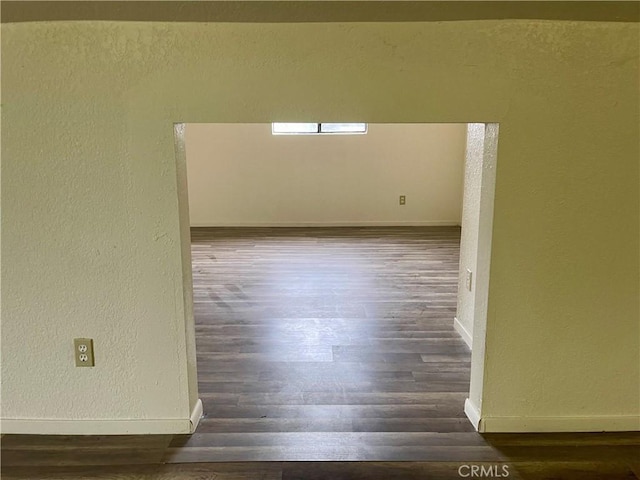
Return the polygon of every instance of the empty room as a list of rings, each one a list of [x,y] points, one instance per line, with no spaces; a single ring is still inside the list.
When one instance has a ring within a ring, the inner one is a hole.
[[[187,124],[184,132],[189,196],[199,388],[205,415],[197,432],[325,432],[321,435],[270,435],[272,446],[307,445],[308,451],[297,455],[321,459],[335,457],[354,432],[473,432],[473,426],[464,415],[464,403],[469,391],[470,350],[453,326],[456,316],[467,124],[394,124],[276,123],[272,124]],[[479,170],[471,158],[469,175]],[[229,452],[220,451],[220,459],[229,459]],[[235,460],[252,459],[240,454]],[[256,436],[245,435],[250,443]]]
[[[1,398],[0,435],[3,479],[266,479],[270,480],[484,478],[628,479],[640,477],[640,137],[639,120],[640,4],[636,2],[258,1],[84,1],[1,1]],[[272,122],[321,122],[294,127]]]

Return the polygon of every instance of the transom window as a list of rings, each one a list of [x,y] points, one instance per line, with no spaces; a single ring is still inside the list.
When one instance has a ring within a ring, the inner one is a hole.
[[[367,123],[272,123],[272,135],[285,135],[340,134],[367,134]]]

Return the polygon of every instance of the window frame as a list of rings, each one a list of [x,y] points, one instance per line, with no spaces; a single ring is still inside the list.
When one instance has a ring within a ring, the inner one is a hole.
[[[368,133],[368,123],[362,122],[285,122],[272,122],[272,135],[284,136],[291,135],[364,135]],[[316,131],[303,131],[303,128],[299,131],[292,130],[290,131],[277,131],[277,125],[296,125],[294,124],[305,125],[316,124]],[[322,126],[325,125],[363,125],[363,130],[339,131],[323,131]]]

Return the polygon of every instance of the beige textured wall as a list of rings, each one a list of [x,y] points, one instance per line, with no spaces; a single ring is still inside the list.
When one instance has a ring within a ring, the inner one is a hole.
[[[638,26],[634,24],[580,23],[544,21],[463,22],[379,24],[187,24],[98,22],[2,24],[2,416],[15,432],[28,419],[56,419],[80,426],[89,419],[122,420],[185,419],[189,413],[185,318],[173,133],[173,122],[260,123],[275,119],[356,118],[369,122],[500,122],[500,128],[482,413],[487,429],[564,429],[587,425],[608,429],[637,427],[640,407],[639,316],[639,237]],[[73,368],[71,338],[78,336],[96,338],[96,369]]]
[[[191,224],[195,226],[229,225],[233,226],[286,225],[460,225],[462,184],[466,126],[461,124],[415,124],[399,125],[369,124],[367,135],[271,135],[271,124],[189,124],[186,129],[186,138]],[[406,195],[406,206],[399,206],[399,195]]]

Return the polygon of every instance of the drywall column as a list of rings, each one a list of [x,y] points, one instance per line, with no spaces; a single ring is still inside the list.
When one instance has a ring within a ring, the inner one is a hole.
[[[488,307],[490,283],[490,269],[492,246],[492,238],[499,125],[493,124],[474,124],[469,126],[469,134],[474,137],[473,141],[471,162],[480,168],[472,168],[475,172],[471,181],[473,190],[472,195],[474,199],[472,208],[476,216],[472,221],[476,230],[471,233],[474,243],[470,248],[473,254],[472,265],[474,265],[469,302],[472,306],[470,316],[472,333],[471,342],[473,346],[471,368],[470,393],[465,405],[465,412],[476,428],[481,431],[486,430],[482,418],[482,410],[483,388],[485,377],[486,345],[486,336],[488,317]],[[464,274],[466,284],[466,268]]]
[[[484,149],[484,134],[485,125],[481,123],[475,123],[467,125],[467,135],[465,161],[461,236],[457,310],[454,324],[455,328],[471,349],[472,344],[474,309],[478,246],[478,234],[480,215],[480,200],[482,181],[482,169]]]
[[[195,323],[193,307],[193,286],[191,252],[190,217],[189,210],[187,164],[185,140],[185,125],[177,122],[174,126],[177,189],[179,214],[180,240],[182,275],[183,306],[184,306],[185,323],[184,327],[185,335],[187,370],[187,380],[189,391],[189,402],[192,424],[196,427],[202,413],[202,403],[198,397],[198,387],[196,354]]]

